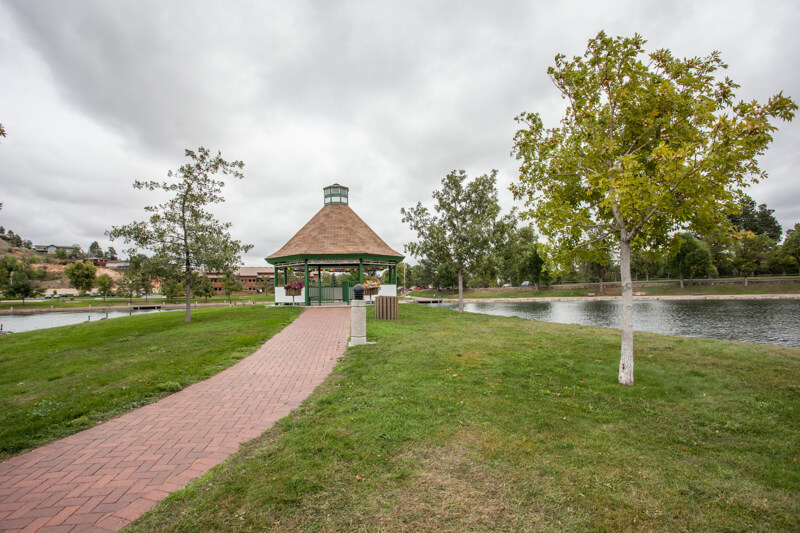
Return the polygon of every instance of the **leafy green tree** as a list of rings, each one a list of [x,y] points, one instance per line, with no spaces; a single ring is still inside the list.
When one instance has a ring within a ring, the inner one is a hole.
[[[459,279],[457,267],[450,263],[441,263],[436,267],[435,284],[438,290],[447,289],[452,287],[459,283]]]
[[[678,243],[678,248],[675,254],[670,258],[669,263],[670,268],[677,272],[680,279],[680,286],[684,289],[684,279],[688,278],[693,281],[694,276],[713,275],[714,269],[712,261],[711,252],[707,244],[694,237],[691,233],[682,233],[677,235]]]
[[[782,229],[780,224],[772,214],[775,210],[767,208],[766,204],[761,204],[756,207],[756,202],[747,195],[739,201],[740,212],[731,214],[728,218],[736,229],[740,231],[748,231],[757,235],[762,234],[769,236],[776,243],[780,241],[782,236]]]
[[[584,282],[598,282],[599,286],[599,293],[604,294],[604,284],[609,278],[614,270],[614,261],[609,250],[599,251],[591,259],[583,261],[579,266],[579,271],[580,279]]]
[[[432,193],[436,203],[434,207],[437,214],[433,215],[420,202],[414,207],[400,210],[404,221],[417,233],[418,240],[405,246],[406,251],[416,257],[429,259],[438,265],[437,271],[445,264],[453,265],[457,273],[459,293],[459,312],[463,312],[463,279],[490,249],[491,239],[500,209],[496,189],[496,169],[489,175],[483,175],[465,184],[469,177],[463,170],[450,172],[442,181],[442,189]]]
[[[550,280],[550,276],[545,266],[545,260],[540,251],[542,246],[538,243],[531,227],[523,227],[520,231],[520,236],[522,244],[521,251],[517,268],[517,284],[527,281],[531,282],[537,291],[540,286],[549,284]]]
[[[397,282],[398,286],[402,286],[404,282],[404,277],[406,274],[406,263],[398,263],[396,269],[397,267]],[[381,276],[381,284],[389,284],[391,281],[391,273],[390,269],[386,269]]]
[[[67,259],[68,255],[65,249],[61,248],[57,248],[55,254],[56,258],[63,261]]]
[[[132,304],[133,295],[138,293],[140,286],[139,279],[135,271],[127,270],[117,284],[118,289],[118,293],[127,296],[129,299],[129,304]]]
[[[11,272],[10,281],[4,292],[6,296],[13,298],[21,298],[24,306],[25,303],[25,299],[34,297],[42,293],[41,289],[35,286],[29,278],[27,272],[20,270]]]
[[[95,285],[97,288],[99,293],[103,298],[104,302],[106,301],[106,297],[112,294],[115,283],[113,278],[108,274],[102,274],[97,276],[95,280]]]
[[[117,260],[118,258],[117,253],[114,247],[108,247],[106,252],[105,253],[105,258],[109,260]]]
[[[66,266],[64,272],[70,282],[71,286],[83,294],[91,290],[95,283],[95,278],[97,269],[95,265],[87,261],[77,261]]]
[[[68,255],[69,259],[82,259],[86,256],[82,250],[79,245],[75,244],[74,243]]]
[[[742,232],[741,239],[736,248],[736,254],[734,258],[734,266],[744,278],[744,285],[748,286],[748,278],[760,270],[765,269],[768,265],[774,243],[770,237],[765,234],[757,235],[748,231]]]
[[[265,295],[271,293],[269,292],[274,292],[275,280],[265,277],[260,280],[259,283]]]
[[[143,294],[148,301],[148,295],[152,293],[155,282],[168,274],[163,267],[162,262],[157,258],[150,258],[143,254],[131,253],[128,260],[128,267],[124,275],[127,279],[126,284],[133,288],[133,292],[137,294]]]
[[[191,275],[193,270],[203,268],[212,271],[230,271],[240,264],[240,254],[249,250],[252,246],[233,239],[228,230],[232,224],[219,222],[205,207],[223,202],[222,189],[225,183],[212,177],[219,173],[241,179],[245,176],[239,171],[245,165],[240,161],[225,161],[219,152],[214,156],[205,148],[201,147],[196,151],[186,150],[186,155],[192,161],[181,166],[177,172],[169,171],[168,176],[172,182],[134,182],[136,189],[159,190],[174,194],[172,199],[160,205],[145,207],[146,211],[152,214],[147,222],[137,222],[114,228],[106,234],[113,239],[121,238],[127,243],[150,250],[163,257],[174,267],[182,272],[184,277],[186,309],[186,322],[191,322]]]
[[[223,292],[228,298],[230,304],[232,301],[231,296],[233,292],[242,291],[242,283],[236,276],[231,273],[226,273],[222,280],[222,288]]]
[[[632,251],[631,262],[631,267],[632,273],[638,281],[639,276],[644,276],[646,281],[649,281],[651,275],[655,275],[662,267],[664,263],[664,252],[660,250],[641,249],[641,250]]]
[[[407,282],[409,287],[418,286],[422,288],[426,288],[434,283],[435,277],[435,271],[429,262],[421,261],[420,264],[411,266],[408,269]]]
[[[487,228],[487,232],[491,232],[489,236],[489,248],[483,255],[476,260],[470,273],[469,287],[485,287],[496,286],[499,278],[506,280],[513,280],[516,276],[516,262],[519,251],[517,228],[518,218],[515,208],[511,212],[498,218],[491,228]]]
[[[20,248],[23,247],[23,240],[21,236],[13,232],[13,230],[9,230],[4,239],[12,245],[12,246]]]
[[[524,113],[516,118],[523,128],[516,133],[513,152],[521,162],[519,182],[510,187],[516,198],[526,199],[527,215],[535,220],[540,232],[548,238],[548,259],[559,266],[574,260],[594,260],[606,250],[618,251],[622,289],[621,323],[622,331],[619,384],[633,385],[633,293],[631,277],[631,251],[666,247],[674,231],[688,227],[702,236],[718,226],[731,227],[725,215],[733,213],[746,185],[767,175],[758,167],[757,157],[764,153],[776,129],[771,119],[791,120],[798,106],[780,93],[766,103],[735,101],[736,84],[730,79],[714,80],[720,69],[726,68],[717,51],[704,58],[677,59],[668,49],[656,50],[643,62],[645,40],[641,36],[612,38],[601,32],[589,42],[585,56],[569,59],[560,53],[547,73],[569,104],[559,127],[545,129],[538,113]]]
[[[13,272],[18,271],[22,269],[20,264],[14,256],[10,254],[5,254],[0,260],[0,290],[5,290],[8,286],[11,280],[11,276]]]
[[[774,274],[778,274],[786,276],[790,272],[794,272],[797,268],[797,262],[795,258],[788,254],[782,245],[777,245],[772,248],[768,259],[769,271]]]
[[[180,277],[174,276],[168,276],[162,279],[161,278],[160,289],[161,292],[168,301],[178,297],[183,289]]]
[[[718,276],[733,276],[733,268],[734,246],[736,240],[734,234],[719,231],[715,231],[703,237],[703,241],[707,243],[712,257],[712,261]]]
[[[88,251],[89,256],[95,258],[103,258],[104,254],[102,249],[97,241],[93,241],[90,245]]]
[[[212,297],[215,293],[212,280],[206,276],[201,275],[197,272],[193,272],[193,276],[192,285],[195,295],[205,298],[205,302],[207,302],[209,297]]]
[[[800,223],[796,223],[792,229],[787,230],[786,237],[782,246],[783,252],[794,259],[797,263],[800,274]]]
[[[4,291],[10,282],[10,277],[11,273],[4,264],[0,264],[0,291]]]

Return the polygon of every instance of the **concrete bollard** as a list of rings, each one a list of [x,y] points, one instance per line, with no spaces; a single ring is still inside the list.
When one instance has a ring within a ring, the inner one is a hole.
[[[354,300],[350,302],[351,310],[351,337],[349,345],[354,346],[366,344],[366,302],[363,300]]]

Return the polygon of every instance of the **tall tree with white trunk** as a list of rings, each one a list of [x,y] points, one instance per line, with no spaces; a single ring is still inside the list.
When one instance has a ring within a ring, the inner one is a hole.
[[[510,187],[516,198],[526,201],[525,215],[534,219],[540,231],[549,240],[547,257],[555,267],[576,260],[596,260],[608,249],[618,253],[622,286],[620,384],[633,385],[633,292],[631,278],[631,251],[668,247],[676,231],[689,229],[701,235],[716,229],[732,230],[727,215],[737,212],[747,186],[767,177],[756,159],[765,152],[776,130],[773,119],[791,120],[797,107],[790,98],[777,93],[765,104],[736,100],[737,83],[718,76],[726,67],[717,51],[705,57],[678,59],[664,48],[646,55],[642,36],[612,38],[601,32],[589,42],[584,56],[570,59],[560,53],[547,73],[568,104],[560,126],[546,129],[538,113],[523,113],[516,118],[523,127],[515,135],[513,152],[521,163],[519,181]]]

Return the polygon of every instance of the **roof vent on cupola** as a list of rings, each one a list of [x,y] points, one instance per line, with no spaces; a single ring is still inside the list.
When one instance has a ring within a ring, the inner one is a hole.
[[[324,188],[324,205],[333,204],[341,204],[348,205],[349,201],[348,197],[349,193],[348,187],[342,186],[337,183]]]

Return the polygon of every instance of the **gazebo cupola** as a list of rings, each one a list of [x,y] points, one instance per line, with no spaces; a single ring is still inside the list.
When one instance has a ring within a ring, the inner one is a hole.
[[[324,205],[335,204],[340,204],[349,205],[349,188],[337,183],[324,188]]]
[[[275,303],[293,303],[293,298],[287,296],[280,282],[287,283],[289,272],[302,273],[304,278],[303,300],[305,304],[331,302],[348,302],[351,298],[349,282],[344,282],[337,287],[335,281],[329,286],[323,286],[322,272],[340,273],[345,272],[357,272],[359,282],[363,282],[365,273],[369,275],[388,270],[390,274],[390,282],[382,285],[379,295],[396,296],[397,282],[397,265],[405,257],[387,245],[349,206],[349,188],[337,183],[324,187],[324,206],[280,249],[265,259],[275,267]],[[311,286],[309,272],[316,272],[316,284]]]

